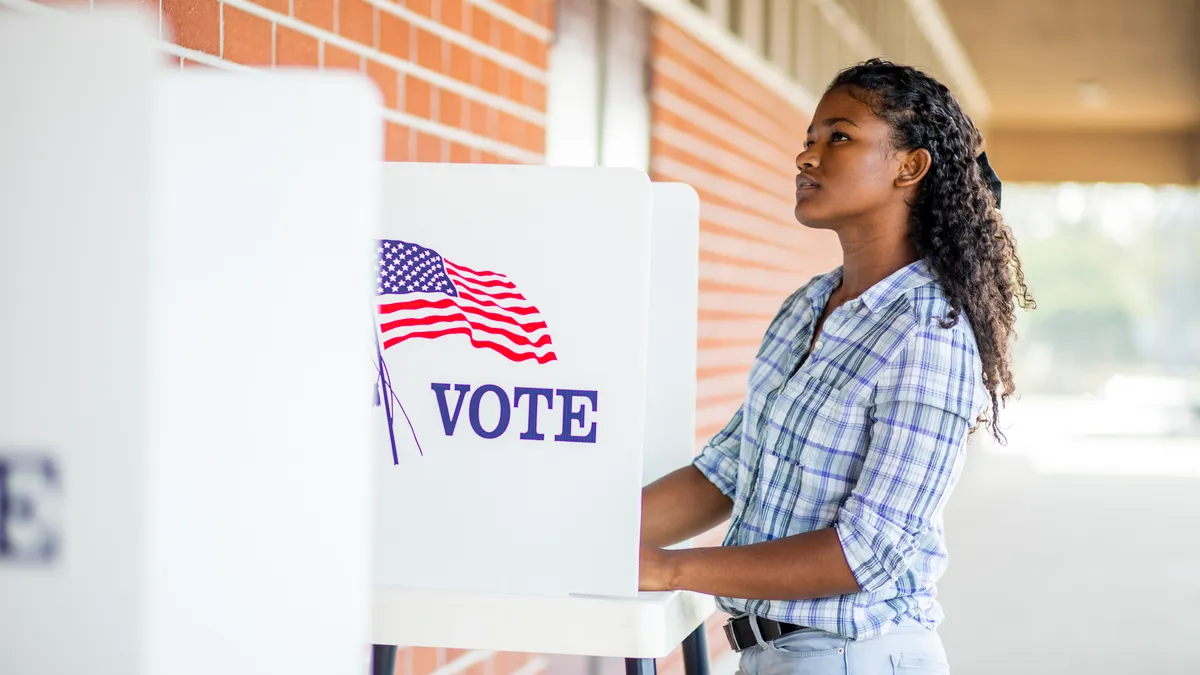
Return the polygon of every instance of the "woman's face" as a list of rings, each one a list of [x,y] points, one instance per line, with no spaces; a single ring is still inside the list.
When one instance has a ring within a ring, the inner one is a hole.
[[[891,126],[877,117],[844,87],[827,92],[816,108],[803,151],[796,158],[797,167],[795,216],[801,223],[812,228],[837,230],[883,209],[895,208],[898,200],[903,200],[903,191],[897,184],[903,161],[893,147]]]

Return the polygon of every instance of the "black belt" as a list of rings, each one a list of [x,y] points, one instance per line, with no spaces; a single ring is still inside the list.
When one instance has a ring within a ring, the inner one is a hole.
[[[758,617],[753,617],[748,615],[728,620],[724,627],[724,631],[731,647],[736,653],[759,644],[750,621],[756,621],[763,641],[769,642],[789,634],[805,629],[804,626]]]

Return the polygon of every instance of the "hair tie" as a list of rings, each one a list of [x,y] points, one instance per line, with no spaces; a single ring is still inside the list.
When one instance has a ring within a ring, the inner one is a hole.
[[[990,164],[985,151],[976,157],[982,179],[989,191],[993,194],[997,208],[999,208],[1001,203],[1001,195],[1002,185],[1001,181]]]

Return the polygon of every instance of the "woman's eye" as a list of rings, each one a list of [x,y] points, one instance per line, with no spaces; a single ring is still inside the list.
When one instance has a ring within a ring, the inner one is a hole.
[[[806,140],[803,146],[805,149],[809,149],[814,143],[814,142],[810,140]]]
[[[831,135],[831,141],[849,140],[849,137],[845,134],[841,132],[833,132]]]

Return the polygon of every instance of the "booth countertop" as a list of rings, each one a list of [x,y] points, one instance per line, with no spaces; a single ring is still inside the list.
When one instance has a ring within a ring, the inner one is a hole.
[[[596,597],[592,596],[551,597],[426,590],[397,587],[377,587],[374,592],[372,635],[374,644],[635,658],[664,658],[716,610],[713,597],[686,592],[641,593],[635,598]]]

